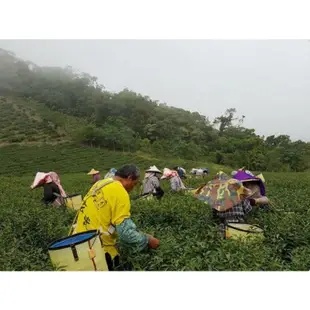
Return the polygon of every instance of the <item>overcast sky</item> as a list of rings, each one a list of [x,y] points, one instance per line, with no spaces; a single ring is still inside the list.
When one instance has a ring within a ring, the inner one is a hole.
[[[268,40],[264,41],[202,40],[89,40],[22,40],[10,41],[0,40],[0,47],[12,51],[25,60],[30,60],[39,65],[52,66],[64,66],[68,65],[97,77],[107,90],[118,91],[126,87],[169,105],[200,112],[212,120],[228,108],[235,107],[238,115],[246,115],[244,126],[256,129],[259,135],[288,134],[294,140],[300,139],[310,141],[310,126],[308,121],[310,113],[310,43],[305,40],[288,40],[284,41]]]

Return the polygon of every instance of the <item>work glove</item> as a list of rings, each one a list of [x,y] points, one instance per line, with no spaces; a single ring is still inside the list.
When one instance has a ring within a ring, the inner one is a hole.
[[[256,199],[250,198],[249,201],[251,206],[255,206],[256,204]]]
[[[149,248],[154,249],[158,248],[159,244],[160,244],[160,240],[150,235],[147,235],[148,239],[148,244]]]

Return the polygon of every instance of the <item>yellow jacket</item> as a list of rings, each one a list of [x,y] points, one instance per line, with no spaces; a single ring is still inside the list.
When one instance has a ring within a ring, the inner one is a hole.
[[[105,251],[111,255],[112,259],[118,254],[116,247],[117,233],[115,229],[116,225],[120,225],[125,219],[130,218],[130,199],[127,192],[120,182],[112,179],[111,177],[100,181],[93,185],[83,200],[83,204],[78,215],[76,231],[77,233],[93,229],[100,229],[103,233],[101,236]]]

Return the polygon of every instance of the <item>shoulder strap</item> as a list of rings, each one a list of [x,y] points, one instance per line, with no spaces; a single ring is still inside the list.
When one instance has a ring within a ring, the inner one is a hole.
[[[108,185],[112,183],[117,182],[113,179],[108,179],[110,180],[101,180],[106,182],[103,182],[103,184],[98,184],[98,186],[94,186],[96,187],[92,190],[92,192],[85,196],[84,200],[83,201],[83,205],[85,205],[87,200],[91,197],[95,196],[96,193],[103,188]],[[97,231],[101,234],[108,235],[110,235],[115,231],[115,227],[111,224],[110,225],[107,232],[103,231],[102,227],[100,226]],[[78,214],[80,211],[79,209]]]
[[[89,191],[84,198],[82,203],[84,206],[86,202],[90,197],[94,197],[99,190],[110,184],[114,182],[117,182],[113,179],[105,180],[103,180],[96,183],[94,186],[93,190],[91,192]],[[103,183],[103,184],[101,183],[102,181]],[[104,181],[106,182],[103,182]],[[101,184],[98,184],[99,183]]]
[[[102,184],[99,185],[99,183],[97,187],[96,185],[91,194],[91,196],[93,196],[97,193],[96,192],[105,187],[105,186],[110,184],[116,182],[114,179],[110,179],[108,180]]]

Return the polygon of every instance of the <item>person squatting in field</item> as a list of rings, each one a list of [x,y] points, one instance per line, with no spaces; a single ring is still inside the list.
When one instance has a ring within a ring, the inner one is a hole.
[[[164,179],[168,179],[170,182],[171,191],[174,192],[178,192],[185,189],[185,187],[182,181],[177,172],[178,171],[167,169],[169,168],[164,168],[163,175],[161,178],[162,180]]]
[[[239,171],[233,171],[232,174],[233,179],[235,179],[241,182],[245,188],[249,189],[248,196],[244,199],[238,204],[234,206],[230,209],[224,212],[218,212],[214,211],[214,214],[222,220],[227,222],[238,223],[244,223],[246,215],[247,215],[255,208],[260,208],[265,210],[269,210],[269,200],[266,195],[266,191],[264,183],[262,176],[255,176],[252,172],[242,169],[237,170]]]
[[[95,184],[97,182],[101,179],[100,173],[101,172],[94,169],[91,169],[88,174],[89,175],[93,176],[92,177],[92,179],[91,184]]]
[[[252,206],[256,206],[262,209],[269,209],[269,200],[267,196],[266,195],[265,181],[262,175],[255,176],[251,171],[243,169],[239,169],[238,171],[233,171],[232,173],[232,177],[242,182],[243,185],[250,190],[252,194],[250,198],[248,198],[249,201]]]
[[[131,210],[129,192],[131,192],[138,182],[140,177],[139,169],[134,165],[125,165],[116,172],[114,177],[102,180],[93,185],[83,200],[83,204],[80,210],[77,221],[76,229],[76,233],[94,229],[100,229],[102,233],[101,237],[106,254],[106,258],[109,270],[115,270],[119,265],[119,252],[116,245],[117,239],[122,246],[129,248],[133,251],[136,252],[151,248],[156,249],[159,245],[159,240],[150,235],[138,231],[136,226],[131,218]]]
[[[143,185],[142,192],[141,196],[143,196],[151,194],[158,199],[160,199],[163,197],[164,193],[163,189],[160,186],[160,177],[162,173],[155,165],[151,167],[147,170],[146,171],[145,176],[143,181]]]
[[[33,184],[31,185],[31,189],[32,189],[43,186],[43,195],[42,202],[44,202],[47,206],[47,204],[51,204],[54,206],[59,206],[63,205],[64,202],[63,198],[67,196],[61,184],[60,179],[57,173],[55,172],[44,173],[42,172],[38,172],[35,177]]]

